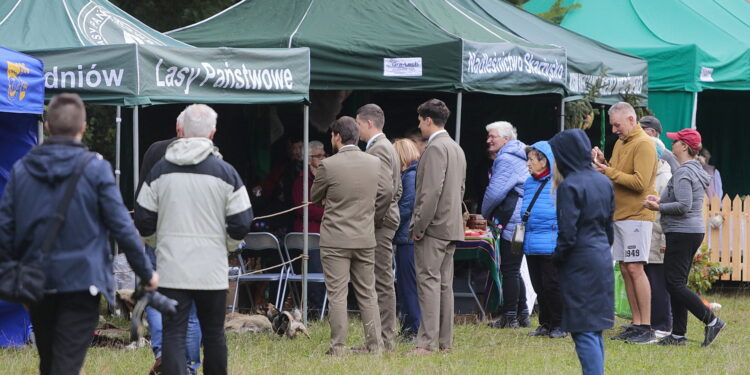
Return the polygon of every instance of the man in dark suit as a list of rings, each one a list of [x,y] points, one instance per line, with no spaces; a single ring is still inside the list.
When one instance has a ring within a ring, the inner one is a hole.
[[[378,192],[375,203],[375,236],[377,244],[375,250],[375,286],[378,300],[384,349],[391,352],[395,345],[396,321],[396,299],[393,270],[393,247],[392,242],[400,220],[398,204],[401,194],[400,162],[395,149],[383,132],[384,122],[384,114],[381,108],[375,104],[368,104],[357,109],[356,120],[359,127],[360,139],[367,143],[366,153],[377,157],[381,161],[378,173]]]
[[[312,188],[310,202],[323,205],[325,209],[320,232],[321,258],[330,305],[329,318],[331,329],[331,343],[327,355],[341,355],[347,352],[346,344],[348,333],[347,299],[350,277],[357,298],[365,333],[365,351],[375,353],[382,352],[381,327],[375,287],[374,265],[375,231],[375,202],[378,186],[378,174],[372,172],[380,169],[380,159],[362,152],[356,145],[359,137],[359,130],[354,118],[343,116],[332,125],[332,146],[338,153],[320,163]]]
[[[462,203],[465,187],[466,159],[463,151],[459,145],[450,138],[444,127],[450,113],[444,102],[432,98],[418,107],[419,127],[424,137],[428,139],[427,147],[421,157],[416,176],[416,196],[410,231],[415,243],[415,262],[419,300],[422,318],[415,349],[412,354],[427,354],[440,350],[446,352],[450,351],[452,344],[453,310],[454,306],[452,285],[453,281],[453,257],[456,241],[464,240],[464,228],[462,214]]]

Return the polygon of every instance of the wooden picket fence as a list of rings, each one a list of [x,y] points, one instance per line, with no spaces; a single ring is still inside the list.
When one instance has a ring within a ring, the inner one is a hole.
[[[719,263],[723,266],[727,266],[732,270],[731,274],[722,276],[720,280],[739,281],[750,281],[750,262],[747,257],[750,252],[750,199],[742,200],[738,195],[732,199],[726,194],[721,201],[716,195],[709,199],[704,199],[704,207],[703,212],[706,225],[706,234],[703,244],[707,244],[710,252],[710,260]],[[717,224],[722,220],[710,219],[717,215],[723,217],[723,222]],[[713,220],[715,224],[711,225]]]

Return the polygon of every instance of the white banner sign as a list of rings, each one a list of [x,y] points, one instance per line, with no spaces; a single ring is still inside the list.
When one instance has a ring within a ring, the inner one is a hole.
[[[387,77],[422,77],[422,57],[415,57],[413,58],[384,58],[384,70],[383,75]]]

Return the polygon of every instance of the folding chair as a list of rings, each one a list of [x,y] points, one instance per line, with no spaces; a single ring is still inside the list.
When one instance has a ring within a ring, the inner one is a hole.
[[[280,300],[282,285],[287,271],[285,266],[271,270],[270,273],[261,273],[246,275],[248,273],[243,256],[244,254],[250,257],[270,258],[279,263],[283,263],[284,259],[278,239],[273,234],[266,232],[258,232],[256,233],[249,233],[244,237],[245,245],[241,248],[234,251],[239,263],[239,271],[238,275],[229,275],[229,281],[236,281],[235,290],[231,309],[231,313],[235,311],[237,303],[239,287],[240,283],[249,282],[259,282],[263,281],[274,282],[279,282],[276,293],[275,306],[280,309]]]
[[[319,245],[320,235],[316,233],[308,233],[308,270],[319,271],[321,272],[308,272],[307,283],[321,283],[325,286],[325,279],[322,270],[322,264],[320,258],[320,247]],[[294,232],[286,235],[284,239],[284,250],[288,261],[292,260],[292,255],[297,256],[303,253],[304,242],[304,233]],[[297,260],[286,269],[285,283],[282,295],[282,300],[284,300],[289,281],[302,283],[303,279],[301,274],[297,274],[294,270],[294,265],[301,269],[301,260]],[[322,320],[325,313],[325,309],[327,304],[327,291],[324,296],[322,307],[320,313],[320,320]]]

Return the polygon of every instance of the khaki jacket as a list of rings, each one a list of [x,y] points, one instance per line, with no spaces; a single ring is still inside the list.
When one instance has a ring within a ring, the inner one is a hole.
[[[460,146],[452,140],[446,132],[437,135],[427,146],[421,157],[417,170],[416,181],[416,196],[410,229],[410,233],[420,238],[425,235],[443,240],[454,241],[462,241],[464,237],[464,230],[462,210],[462,204],[465,188],[466,162],[464,153]]]
[[[625,140],[618,140],[615,145],[612,156],[609,162],[610,167],[605,170],[604,174],[611,179],[614,184],[615,208],[614,221],[629,220],[655,221],[655,212],[645,208],[642,203],[648,195],[656,195],[655,183],[657,168],[657,153],[653,139],[646,134],[638,124]]]
[[[378,157],[381,161],[379,173],[378,192],[375,207],[375,228],[384,227],[395,230],[398,228],[400,219],[398,203],[402,193],[400,170],[400,163],[398,155],[394,147],[384,134],[380,133],[365,153]]]
[[[376,157],[366,154],[354,145],[345,146],[336,154],[322,161],[316,175],[311,191],[311,202],[325,206],[320,233],[320,246],[324,247],[344,249],[355,249],[374,248],[376,244],[374,232],[375,202],[378,186],[378,174],[370,172],[380,170],[380,160]]]

